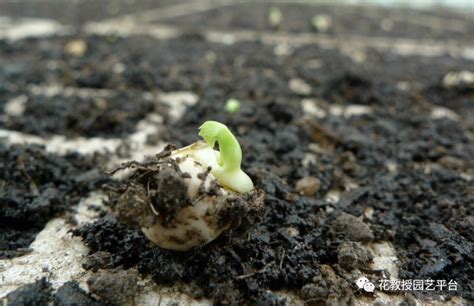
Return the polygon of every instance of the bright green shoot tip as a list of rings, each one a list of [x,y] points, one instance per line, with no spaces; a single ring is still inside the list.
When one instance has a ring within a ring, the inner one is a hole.
[[[230,113],[234,113],[239,112],[240,108],[240,101],[236,99],[232,98],[228,100],[227,101],[225,105],[225,110]]]
[[[252,182],[248,175],[241,170],[242,152],[240,145],[235,137],[225,125],[216,121],[206,121],[201,125],[199,134],[212,149],[217,141],[219,145],[219,157],[217,163],[217,167],[211,168],[211,173],[215,176],[218,182],[223,186],[241,193],[245,193],[251,191],[254,187]]]
[[[281,24],[283,17],[283,15],[281,11],[278,7],[271,7],[269,11],[268,17],[268,21],[272,27],[277,27]]]

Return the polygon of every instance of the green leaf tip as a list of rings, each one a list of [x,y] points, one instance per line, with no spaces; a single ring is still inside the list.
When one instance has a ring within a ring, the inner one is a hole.
[[[212,149],[217,141],[219,145],[219,157],[217,162],[218,166],[211,169],[211,172],[216,178],[219,183],[224,186],[240,193],[245,193],[251,191],[254,187],[252,182],[246,173],[241,170],[242,153],[240,145],[235,137],[227,127],[227,126],[216,121],[205,121],[199,128],[199,134]]]
[[[274,27],[278,27],[281,24],[283,17],[282,11],[277,7],[271,7],[268,14],[268,21],[270,25]]]
[[[236,99],[232,98],[228,100],[227,101],[225,105],[225,110],[229,113],[236,113],[240,111],[240,101]]]

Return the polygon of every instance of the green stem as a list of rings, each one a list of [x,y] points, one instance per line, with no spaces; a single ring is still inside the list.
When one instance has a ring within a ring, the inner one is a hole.
[[[199,134],[207,143],[212,149],[216,141],[218,142],[220,151],[218,163],[216,169],[212,169],[211,172],[222,186],[229,188],[240,193],[245,193],[254,189],[253,183],[248,175],[240,169],[242,157],[242,153],[241,148],[237,140],[226,126],[216,121],[206,121],[200,128]]]
[[[242,157],[242,153],[240,145],[235,137],[225,125],[215,121],[206,121],[200,128],[200,132],[199,134],[212,148],[217,140],[219,145],[220,157],[219,164],[224,172],[226,172],[240,169]]]
[[[237,140],[227,127],[224,126],[217,135],[217,141],[219,145],[220,156],[220,160],[219,162],[222,167],[224,171],[231,171],[236,170],[241,168],[242,153],[241,148]]]

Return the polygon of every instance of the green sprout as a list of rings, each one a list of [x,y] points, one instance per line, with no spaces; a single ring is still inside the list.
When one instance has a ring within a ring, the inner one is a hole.
[[[223,186],[241,193],[245,193],[253,190],[254,186],[249,176],[241,170],[242,152],[240,145],[235,137],[225,125],[216,121],[206,121],[199,128],[199,134],[212,149],[217,141],[220,153],[217,162],[217,166],[211,169],[211,173],[215,176],[218,182]]]
[[[326,15],[317,15],[313,17],[312,16],[311,23],[312,25],[315,30],[319,32],[327,32],[331,26],[331,17]]]
[[[240,101],[236,99],[232,98],[228,100],[227,101],[225,105],[225,110],[229,113],[234,113],[239,112],[240,108]]]
[[[276,7],[271,7],[269,11],[268,18],[268,20],[269,24],[273,27],[277,27],[281,24],[283,17],[283,15],[280,9]]]

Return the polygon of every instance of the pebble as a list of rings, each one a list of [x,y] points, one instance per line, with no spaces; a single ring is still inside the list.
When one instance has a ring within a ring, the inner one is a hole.
[[[474,73],[470,71],[464,70],[456,72],[450,72],[444,76],[443,80],[442,81],[442,85],[446,88],[474,88]]]
[[[66,53],[76,57],[82,57],[86,51],[87,49],[87,45],[85,41],[81,39],[70,40],[65,46],[64,49]]]
[[[311,86],[308,84],[303,80],[299,78],[294,78],[290,80],[289,85],[290,90],[295,93],[301,95],[309,95],[311,92]]]
[[[313,196],[320,190],[321,184],[320,180],[316,178],[307,176],[299,180],[296,184],[296,189],[301,195],[306,196]]]

